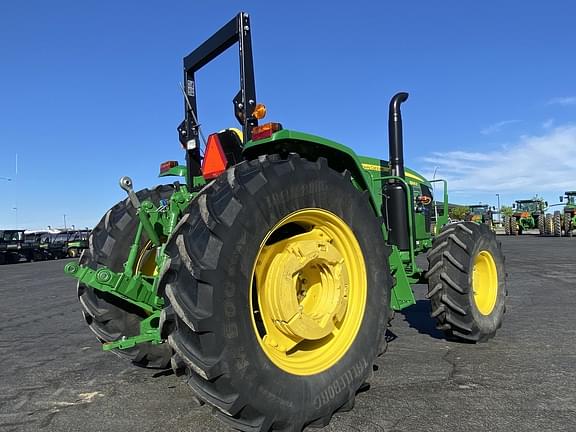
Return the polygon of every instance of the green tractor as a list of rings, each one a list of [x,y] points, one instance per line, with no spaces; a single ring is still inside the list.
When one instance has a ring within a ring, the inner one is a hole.
[[[538,229],[540,235],[550,235],[552,229],[551,219],[545,215],[545,211],[549,204],[542,199],[535,198],[527,200],[517,200],[513,205],[514,213],[510,216],[504,216],[504,227],[506,235],[521,235],[525,230]]]
[[[69,231],[67,240],[63,247],[63,254],[70,258],[76,258],[81,254],[84,249],[88,248],[88,242],[90,231],[88,230],[77,230],[75,231]]]
[[[466,215],[466,220],[481,224],[486,224],[491,230],[493,227],[493,215],[491,207],[488,205],[479,204],[479,205],[468,205],[469,212],[467,216]]]
[[[564,196],[560,196],[560,201],[562,202],[566,199],[566,203],[561,216],[560,212],[555,212],[554,217],[554,232],[561,234],[563,229],[564,236],[571,237],[573,236],[573,232],[576,228],[576,191],[566,191]]]
[[[435,180],[444,184],[442,216],[435,217],[432,182],[404,166],[401,109],[409,94],[400,92],[391,99],[389,114],[389,161],[357,155],[351,148],[327,139],[284,128],[280,123],[258,124],[265,114],[265,106],[256,103],[249,16],[242,12],[184,59],[184,120],[178,128],[180,141],[186,153],[186,166],[171,161],[161,164],[160,177],[180,176],[186,179],[135,192],[130,178],[122,177],[120,184],[129,197],[111,208],[92,232],[79,262],[68,262],[64,271],[78,280],[78,294],[86,322],[107,349],[139,366],[162,368],[171,366],[177,375],[184,375],[196,399],[215,407],[214,414],[233,427],[245,431],[301,431],[305,426],[324,427],[335,412],[352,409],[356,393],[373,374],[374,360],[386,350],[386,332],[392,313],[416,303],[411,286],[427,279],[432,316],[449,338],[467,342],[483,342],[493,337],[502,323],[507,292],[503,251],[489,227],[470,222],[448,224],[448,197],[445,180]],[[240,56],[240,90],[233,100],[234,112],[243,130],[227,129],[209,135],[204,145],[198,116],[195,72],[237,43]],[[419,266],[415,258],[426,252],[429,264],[427,271]]]

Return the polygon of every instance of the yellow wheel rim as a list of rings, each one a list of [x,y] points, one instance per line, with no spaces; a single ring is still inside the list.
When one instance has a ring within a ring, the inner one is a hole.
[[[252,320],[258,342],[269,359],[278,367],[288,373],[305,376],[320,373],[330,368],[342,358],[351,346],[360,328],[365,308],[367,293],[366,267],[360,246],[350,227],[339,217],[328,211],[320,209],[302,209],[285,217],[272,228],[261,243],[252,274],[252,282],[250,288],[250,301]]]
[[[139,273],[145,276],[156,276],[158,273],[158,268],[156,262],[156,249],[153,245],[151,241],[148,241],[140,251],[136,263],[135,273]]]
[[[474,300],[477,308],[482,315],[489,315],[493,310],[496,302],[498,291],[498,277],[496,265],[492,254],[486,250],[482,250],[477,255],[474,261],[473,274],[472,282],[473,286]]]

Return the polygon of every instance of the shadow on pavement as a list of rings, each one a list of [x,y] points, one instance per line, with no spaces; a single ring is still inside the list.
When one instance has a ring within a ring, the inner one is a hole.
[[[426,334],[435,339],[445,339],[445,334],[436,328],[436,320],[430,316],[430,302],[427,300],[417,300],[415,304],[399,312],[399,314],[403,315],[406,321],[411,328],[415,328],[419,333]]]

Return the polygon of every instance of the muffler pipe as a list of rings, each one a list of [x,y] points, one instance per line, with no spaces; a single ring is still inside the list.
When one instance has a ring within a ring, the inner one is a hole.
[[[408,99],[409,94],[405,92],[399,92],[391,98],[389,109],[389,119],[388,123],[389,133],[389,154],[391,175],[405,178],[403,152],[403,137],[401,112],[400,105]]]
[[[383,212],[385,216],[386,223],[389,234],[388,240],[390,244],[396,245],[399,249],[404,251],[410,249],[410,240],[408,218],[407,192],[403,183],[396,179],[390,179],[384,186],[384,207]],[[389,113],[389,159],[390,175],[399,177],[404,179],[405,175],[403,153],[403,146],[402,123],[400,105],[408,99],[408,93],[402,92],[395,94],[390,102]]]

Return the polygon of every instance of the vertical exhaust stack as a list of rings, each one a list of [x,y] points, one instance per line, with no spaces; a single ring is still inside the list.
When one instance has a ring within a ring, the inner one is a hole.
[[[395,95],[390,101],[388,127],[389,129],[389,152],[391,175],[403,178],[405,177],[404,169],[403,146],[403,141],[402,122],[400,106],[403,103],[408,99],[408,93],[400,92]]]
[[[408,210],[406,190],[399,180],[390,180],[384,187],[384,203],[385,207],[384,212],[389,233],[389,243],[395,245],[401,250],[409,250],[410,246],[409,241]],[[403,148],[402,122],[400,105],[408,99],[408,93],[401,92],[393,96],[390,102],[389,111],[389,159],[390,175],[399,177],[404,179],[405,175],[404,165]]]

